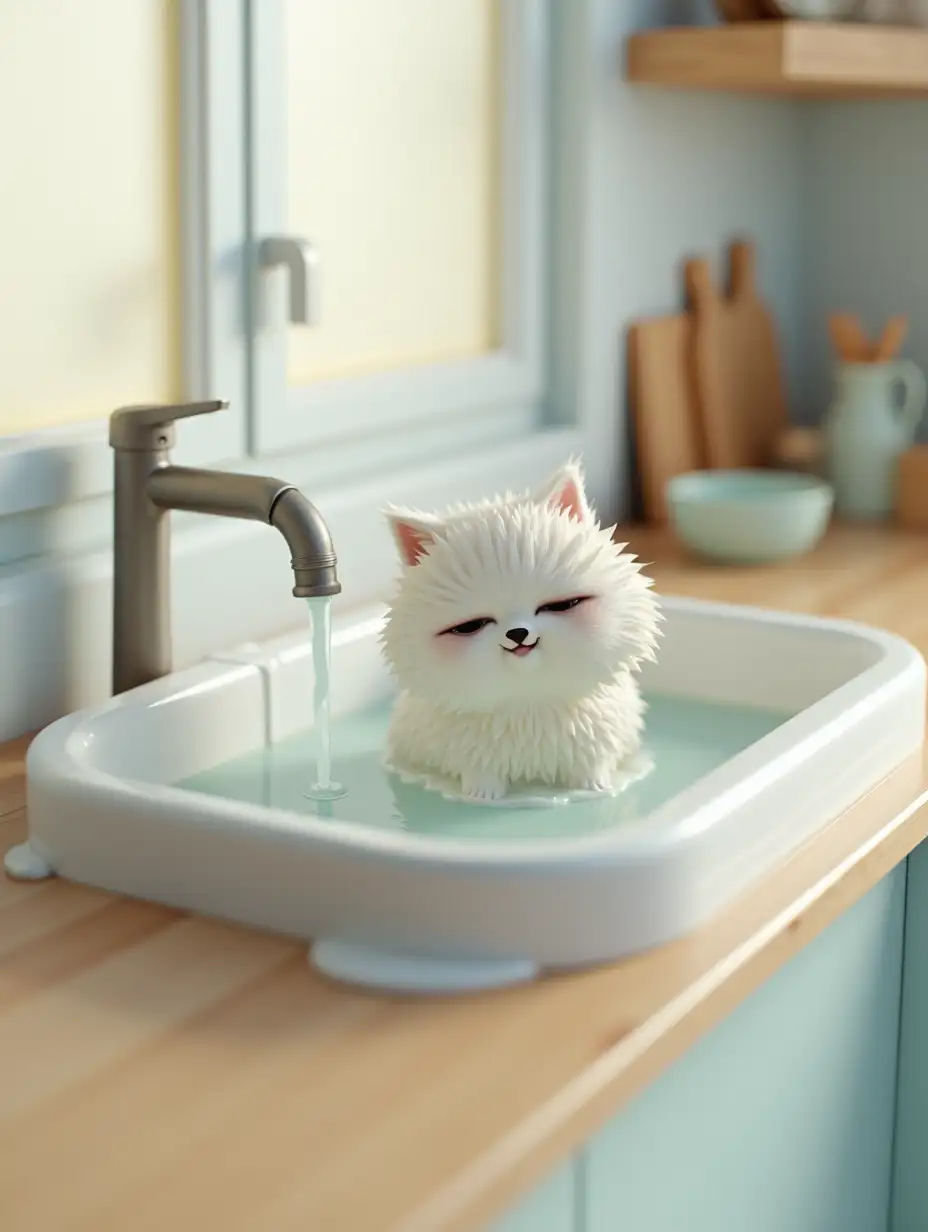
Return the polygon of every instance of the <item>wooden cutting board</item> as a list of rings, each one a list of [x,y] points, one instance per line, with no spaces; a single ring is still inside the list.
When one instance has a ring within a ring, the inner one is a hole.
[[[628,333],[629,388],[634,417],[636,444],[636,458],[645,517],[648,522],[663,523],[668,519],[664,493],[665,484],[675,475],[704,466],[704,462],[698,431],[691,376],[691,321],[688,313],[643,320],[631,326]]]
[[[788,425],[788,410],[778,338],[774,319],[758,293],[754,246],[740,240],[729,247],[729,289],[725,295],[715,285],[706,259],[694,259],[686,264],[686,282],[693,316],[692,377],[707,466],[714,468],[762,467],[772,464],[778,439]]]

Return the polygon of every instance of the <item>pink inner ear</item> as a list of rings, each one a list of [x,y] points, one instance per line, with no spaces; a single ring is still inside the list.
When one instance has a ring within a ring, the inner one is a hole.
[[[409,566],[415,566],[434,539],[432,535],[405,522],[397,521],[394,525],[394,532],[402,560]]]
[[[586,508],[583,494],[575,477],[569,476],[564,482],[552,495],[550,499],[552,504],[557,508],[565,511],[576,520],[583,521],[586,515]]]

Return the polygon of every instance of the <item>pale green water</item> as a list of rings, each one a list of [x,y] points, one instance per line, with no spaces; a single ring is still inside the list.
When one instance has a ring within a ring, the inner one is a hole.
[[[389,713],[389,704],[332,722],[333,772],[347,790],[343,797],[329,801],[312,800],[306,794],[312,778],[312,734],[302,733],[245,755],[182,782],[179,786],[210,795],[383,829],[403,830],[458,839],[500,840],[574,837],[601,831],[646,814],[790,718],[788,714],[668,697],[650,696],[645,743],[655,762],[652,772],[616,797],[607,796],[550,807],[528,808],[497,808],[450,801],[422,787],[405,784],[379,765]]]

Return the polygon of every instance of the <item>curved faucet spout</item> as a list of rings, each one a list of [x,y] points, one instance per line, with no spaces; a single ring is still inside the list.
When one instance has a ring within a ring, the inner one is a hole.
[[[294,486],[276,478],[171,465],[169,455],[176,420],[221,409],[226,405],[218,401],[167,406],[124,407],[112,415],[110,441],[115,453],[113,689],[115,695],[171,672],[169,512],[177,510],[263,522],[276,528],[290,548],[294,597],[328,597],[340,592],[335,551],[326,523],[314,505]]]
[[[163,464],[152,471],[147,482],[148,498],[161,510],[177,510],[259,521],[272,525],[281,533],[290,550],[294,582],[293,594],[298,597],[318,597],[335,595],[342,590],[337,578],[335,552],[326,523],[314,505],[293,485],[275,478]]]
[[[306,598],[331,596],[341,592],[341,586],[337,577],[335,552],[326,523],[314,505],[296,487],[289,487],[279,494],[272,507],[270,521],[281,532],[291,552],[291,565],[294,577],[293,596]]]

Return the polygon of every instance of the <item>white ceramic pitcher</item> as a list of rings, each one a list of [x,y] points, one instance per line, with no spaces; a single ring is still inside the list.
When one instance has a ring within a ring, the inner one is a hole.
[[[823,423],[824,460],[826,476],[835,489],[835,510],[838,515],[849,519],[876,520],[888,518],[893,513],[898,457],[912,444],[916,428],[925,410],[928,391],[924,374],[911,360],[902,359],[885,362],[842,363],[836,369],[836,394]]]

